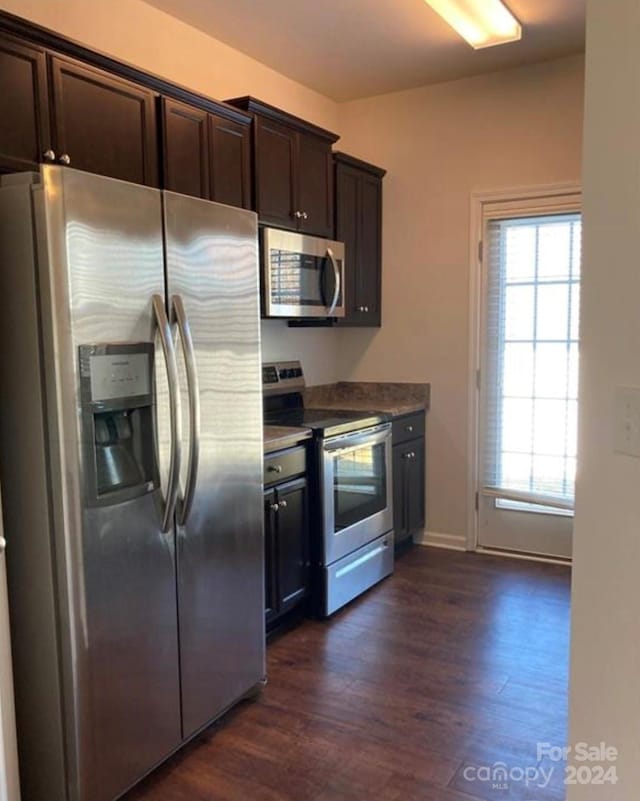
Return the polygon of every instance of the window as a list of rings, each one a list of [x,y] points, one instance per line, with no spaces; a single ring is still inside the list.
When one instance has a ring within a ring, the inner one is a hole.
[[[487,220],[485,232],[486,271],[484,337],[485,358],[481,397],[484,433],[481,458],[482,485],[485,493],[494,495],[511,508],[523,508],[532,503],[555,507],[571,508],[573,504],[576,464],[579,353],[578,340],[581,245],[581,216],[575,213],[552,214]]]

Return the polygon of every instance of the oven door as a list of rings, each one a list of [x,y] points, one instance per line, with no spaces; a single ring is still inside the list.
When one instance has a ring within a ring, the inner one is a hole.
[[[344,247],[342,243],[330,241],[275,229],[263,229],[263,308],[265,317],[288,318],[334,318],[343,317],[345,313],[344,294]]]
[[[384,424],[370,429],[327,439],[322,443],[321,466],[323,501],[323,564],[329,565],[391,530],[393,523],[392,500],[391,449],[391,424]]]

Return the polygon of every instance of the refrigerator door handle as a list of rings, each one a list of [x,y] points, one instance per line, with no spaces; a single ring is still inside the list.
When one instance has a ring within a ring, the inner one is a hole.
[[[152,302],[163,351],[168,381],[169,397],[171,443],[169,472],[166,497],[163,512],[162,531],[167,534],[171,528],[177,499],[179,481],[181,457],[181,421],[177,363],[174,344],[170,326],[165,310],[164,299],[155,293],[152,297]]]
[[[200,449],[200,393],[193,341],[189,324],[181,295],[172,295],[171,303],[173,312],[177,321],[185,362],[189,396],[190,432],[189,459],[187,474],[183,498],[178,502],[178,522],[182,527],[186,524],[192,507],[195,491],[199,463]]]

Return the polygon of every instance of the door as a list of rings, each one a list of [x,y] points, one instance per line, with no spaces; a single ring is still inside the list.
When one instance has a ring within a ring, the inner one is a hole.
[[[360,312],[357,319],[364,324],[378,327],[381,322],[380,308],[381,290],[381,232],[382,228],[381,187],[381,180],[363,173],[360,185],[360,213],[359,224],[360,228],[358,269],[356,278],[357,284],[357,301]]]
[[[201,109],[167,98],[162,98],[162,109],[164,164],[164,187],[172,191],[205,199],[209,197],[209,136],[208,113]]]
[[[166,192],[164,198],[168,297],[179,341],[183,427],[185,454],[178,511],[178,600],[182,691],[183,733],[186,738],[204,726],[264,678],[264,587],[262,410],[257,235],[257,216],[251,212]]]
[[[305,479],[300,479],[278,488],[276,500],[278,507],[276,515],[277,535],[278,613],[284,613],[293,607],[307,594],[309,585],[308,496],[307,483]]]
[[[408,516],[407,489],[408,478],[407,473],[408,455],[411,451],[411,444],[393,446],[393,508],[394,530],[394,539],[397,544],[407,539],[410,533],[410,528]]]
[[[50,60],[52,83],[52,121],[54,148],[59,160],[67,156],[72,166],[81,170],[150,186],[158,186],[158,164],[155,95],[150,90],[66,58],[52,56]]]
[[[65,543],[55,554],[65,567],[57,582],[69,597],[68,608],[58,599],[63,622],[59,634],[65,644],[63,655],[65,702],[72,784],[77,784],[79,801],[111,801],[173,751],[181,741],[175,574],[175,535],[171,524],[163,531],[164,495],[156,479],[149,482],[146,492],[128,500],[94,503],[96,484],[86,458],[99,438],[80,413],[88,372],[80,348],[115,343],[140,343],[147,352],[157,333],[151,296],[164,294],[164,262],[160,192],[60,167],[45,167],[43,189],[48,238],[48,259],[40,265],[41,296],[52,303],[42,310],[45,321],[44,344],[47,385],[53,387],[48,423],[52,440],[62,445],[51,454],[52,483],[60,489],[53,493],[56,543]],[[163,432],[166,412],[160,379],[165,373],[165,362],[159,346],[155,355],[159,387],[156,397],[158,428]],[[143,368],[147,385],[152,386],[152,365],[146,357]],[[161,434],[159,452],[162,458],[164,442]],[[91,400],[100,402],[92,387]]]
[[[50,147],[49,117],[46,72],[46,56],[43,50],[3,34],[0,38],[0,172],[34,170],[42,159],[44,151]]]
[[[18,772],[13,687],[9,622],[5,560],[5,542],[3,534],[2,510],[0,501],[0,801],[19,801],[20,796]]]
[[[392,529],[393,523],[390,499],[391,485],[391,425],[383,425],[367,431],[330,438],[323,443],[321,471],[323,486],[324,565],[328,565]]]
[[[278,614],[277,583],[276,569],[277,555],[277,526],[275,516],[278,509],[276,502],[274,489],[264,493],[264,548],[265,570],[265,623],[270,623]]]
[[[333,239],[334,220],[333,215],[333,164],[330,144],[311,135],[298,134],[298,195],[296,207],[300,214],[298,229],[302,232]]]
[[[255,123],[255,141],[256,155],[255,162],[256,208],[261,222],[269,223],[287,228],[291,227],[295,219],[293,215],[296,199],[296,132],[287,126],[257,116]]]
[[[209,113],[211,181],[210,198],[214,201],[241,208],[252,209],[251,187],[250,127]]]
[[[571,554],[578,406],[578,340],[581,237],[581,219],[573,197],[563,203],[558,200],[550,207],[539,201],[534,208],[519,209],[509,205],[486,209],[483,268],[483,300],[480,381],[480,479],[478,503],[478,541],[481,546],[568,558]]]
[[[358,297],[357,275],[360,256],[359,249],[359,221],[361,173],[349,167],[338,164],[336,168],[336,239],[344,243],[345,251],[345,289],[344,293],[345,311],[345,316],[341,322],[345,324],[358,323],[360,303]]]

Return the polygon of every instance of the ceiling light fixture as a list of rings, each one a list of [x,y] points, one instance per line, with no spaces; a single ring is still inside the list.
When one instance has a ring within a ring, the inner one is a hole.
[[[520,41],[522,34],[521,25],[500,0],[424,0],[475,49],[480,49],[510,42]]]

